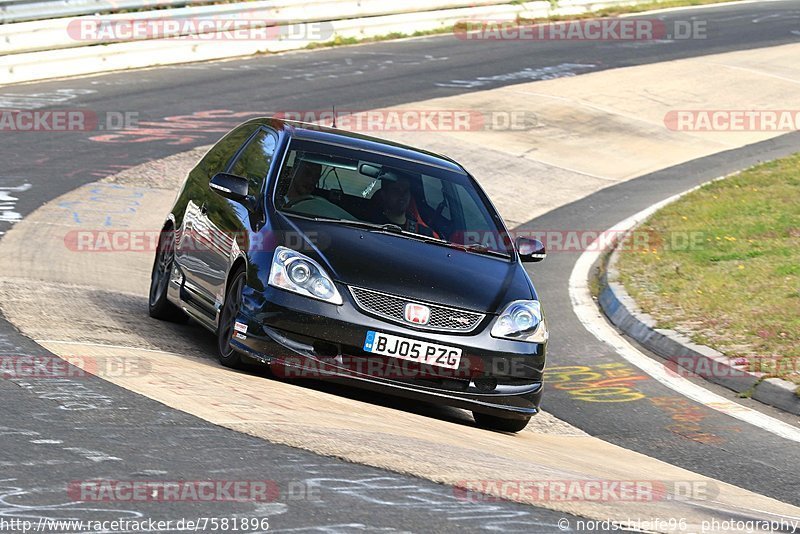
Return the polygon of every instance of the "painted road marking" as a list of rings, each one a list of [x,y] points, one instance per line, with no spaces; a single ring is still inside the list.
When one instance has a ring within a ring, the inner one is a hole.
[[[538,68],[528,68],[515,72],[500,74],[492,76],[484,76],[469,80],[451,80],[448,82],[440,82],[434,84],[438,87],[471,89],[485,86],[501,82],[526,81],[536,81],[549,80],[564,77],[570,77],[582,74],[596,67],[595,64],[562,63],[558,65]]]
[[[0,93],[0,108],[6,109],[23,110],[30,110],[63,104],[75,99],[83,95],[98,93],[94,90],[84,89],[59,89],[55,91],[34,93],[30,94],[12,93]]]
[[[644,399],[645,394],[635,389],[635,382],[649,379],[649,377],[638,375],[634,369],[621,363],[607,363],[594,366],[571,366],[547,367],[547,383],[557,389],[565,391],[577,400],[588,402],[597,402],[610,403],[629,402]]]
[[[26,183],[16,186],[0,186],[0,222],[15,223],[22,220],[22,214],[16,211],[16,204],[19,199],[15,196],[13,196],[9,193],[18,193],[27,191],[31,188],[31,184]],[[6,232],[0,231],[0,236]]]

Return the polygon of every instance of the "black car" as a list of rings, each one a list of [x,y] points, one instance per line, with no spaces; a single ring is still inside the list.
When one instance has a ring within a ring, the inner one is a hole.
[[[519,237],[514,243],[499,215],[472,176],[452,159],[383,140],[306,123],[265,118],[248,121],[232,130],[207,153],[188,176],[163,227],[152,274],[149,307],[152,317],[175,320],[190,316],[217,335],[220,363],[233,368],[255,360],[286,376],[313,377],[471,410],[478,426],[505,431],[519,432],[539,409],[548,332],[535,289],[521,262],[538,262],[546,255],[540,241]]]

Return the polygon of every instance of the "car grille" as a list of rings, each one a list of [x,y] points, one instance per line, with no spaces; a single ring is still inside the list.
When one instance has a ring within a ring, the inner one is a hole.
[[[359,307],[363,310],[390,320],[396,321],[410,327],[447,331],[469,332],[477,327],[484,317],[483,314],[422,302],[358,287],[349,287],[350,291]],[[417,325],[405,321],[404,317],[405,307],[408,303],[424,304],[430,308],[430,315],[429,322],[425,325]]]

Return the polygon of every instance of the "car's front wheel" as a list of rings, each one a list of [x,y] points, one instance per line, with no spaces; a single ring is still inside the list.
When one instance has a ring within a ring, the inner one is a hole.
[[[473,416],[476,423],[479,427],[492,430],[515,433],[524,429],[530,421],[530,417],[519,419],[513,419],[498,417],[477,412],[473,412]]]
[[[184,312],[167,299],[167,291],[174,263],[174,234],[173,230],[162,231],[159,240],[157,251],[152,270],[148,304],[150,316],[157,319],[178,322],[185,322],[187,318]]]
[[[244,269],[240,268],[230,277],[230,282],[221,311],[217,330],[218,346],[218,355],[220,363],[226,367],[237,368],[242,367],[242,362],[241,355],[232,348],[230,341],[234,335],[236,319],[241,305],[242,292],[246,281],[246,273]]]

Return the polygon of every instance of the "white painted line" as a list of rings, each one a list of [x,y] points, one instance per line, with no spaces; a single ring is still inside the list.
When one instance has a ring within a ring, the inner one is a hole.
[[[800,429],[755,410],[729,400],[706,389],[668,370],[664,364],[642,353],[622,336],[608,323],[592,297],[588,282],[592,265],[600,258],[602,246],[589,246],[576,262],[569,280],[569,293],[574,311],[585,328],[601,341],[608,344],[623,358],[643,371],[662,384],[696,402],[779,436],[800,443]],[[702,185],[666,199],[614,225],[606,235],[621,235],[639,224],[660,208],[699,188]]]
[[[10,192],[17,193],[26,191],[31,188],[31,184],[26,183],[19,186],[14,186],[10,187],[4,186],[0,186],[0,222],[16,223],[23,219],[21,214],[12,210],[16,209],[16,203],[19,199],[16,197],[9,194]]]
[[[50,106],[61,105],[80,96],[98,93],[94,90],[82,89],[71,89],[67,88],[49,92],[38,92],[35,94],[9,93],[0,93],[0,108],[4,108],[16,110],[32,110]]]

